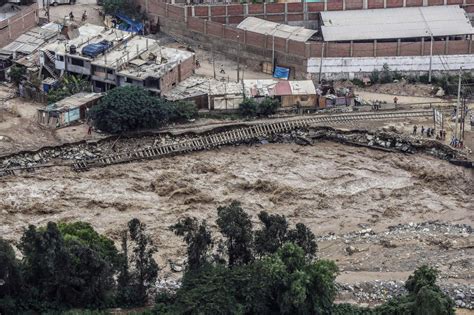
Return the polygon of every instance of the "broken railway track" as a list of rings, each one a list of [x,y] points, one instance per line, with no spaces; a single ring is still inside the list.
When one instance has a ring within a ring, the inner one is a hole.
[[[107,155],[89,160],[82,160],[58,164],[42,164],[25,167],[19,167],[0,169],[0,176],[15,175],[16,172],[26,171],[30,172],[38,169],[56,166],[68,166],[78,172],[87,170],[91,168],[95,168],[141,160],[153,159],[196,151],[206,150],[226,145],[244,142],[273,134],[283,133],[302,128],[307,128],[311,126],[320,126],[336,124],[345,124],[357,121],[380,120],[400,119],[433,116],[433,110],[417,110],[413,111],[374,112],[354,113],[350,113],[327,115],[318,115],[296,119],[291,119],[260,123],[230,130],[196,137],[178,143],[168,144],[158,144],[150,147]]]

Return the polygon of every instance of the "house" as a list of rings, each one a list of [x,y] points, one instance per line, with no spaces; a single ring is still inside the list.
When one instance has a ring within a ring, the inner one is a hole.
[[[45,107],[37,110],[37,122],[43,125],[55,128],[67,126],[71,124],[79,122],[81,120],[86,120],[88,111],[92,106],[96,105],[103,95],[99,93],[81,92],[71,96],[52,104],[50,104]]]

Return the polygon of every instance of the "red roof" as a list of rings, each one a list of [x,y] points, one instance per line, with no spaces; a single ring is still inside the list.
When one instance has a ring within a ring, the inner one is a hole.
[[[275,86],[274,91],[274,95],[277,96],[281,96],[292,95],[292,92],[291,87],[288,81],[279,81]]]

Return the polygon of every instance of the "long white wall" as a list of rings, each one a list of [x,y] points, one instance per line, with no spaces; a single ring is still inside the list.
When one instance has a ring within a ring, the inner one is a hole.
[[[429,71],[430,56],[400,56],[398,57],[355,57],[333,58],[323,58],[322,63],[322,76],[328,78],[348,78],[359,77],[371,73],[374,69],[381,70],[386,63],[392,70],[396,70],[403,73],[423,73]],[[432,61],[432,71],[436,72],[457,71],[461,66],[465,70],[474,70],[474,55],[434,55]],[[321,58],[309,58],[307,65],[308,74],[319,75],[321,62]]]

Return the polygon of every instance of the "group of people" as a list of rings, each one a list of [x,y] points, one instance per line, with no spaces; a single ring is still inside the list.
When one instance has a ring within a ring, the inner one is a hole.
[[[84,22],[87,20],[87,12],[85,9],[82,15],[81,21]],[[69,17],[71,21],[74,21],[74,15],[72,11],[69,13]]]
[[[425,129],[424,126],[421,126],[421,128],[420,132],[422,136],[424,136],[426,131],[426,136],[428,137],[432,137],[435,133],[435,132],[434,128],[429,128]],[[417,133],[418,128],[415,124],[413,128],[413,135],[416,135]],[[440,130],[440,137],[443,132],[445,136],[445,132],[444,130]],[[438,138],[438,135],[437,136]]]

